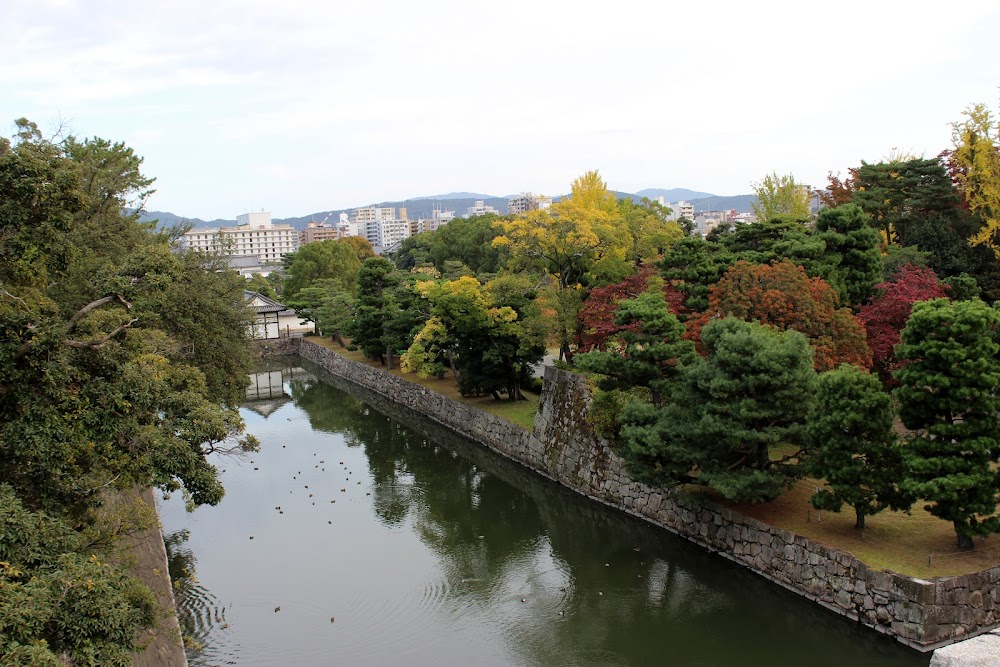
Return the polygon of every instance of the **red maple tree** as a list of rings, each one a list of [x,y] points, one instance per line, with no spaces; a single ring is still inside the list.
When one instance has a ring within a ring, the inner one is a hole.
[[[950,287],[940,282],[933,269],[907,264],[900,268],[891,280],[875,286],[875,294],[859,312],[858,318],[865,328],[873,358],[873,367],[885,384],[894,385],[893,373],[905,364],[895,357],[894,347],[899,343],[901,331],[905,328],[915,302],[937,298],[947,297]]]
[[[864,329],[849,309],[839,307],[837,294],[831,286],[820,278],[810,278],[802,267],[786,260],[766,265],[753,264],[745,261],[736,262],[710,291],[708,310],[688,322],[689,336],[700,346],[700,331],[711,319],[730,315],[748,321],[755,321],[783,330],[794,330],[806,335],[814,352],[814,366],[817,371],[831,370],[841,363],[850,363],[866,369],[871,366],[871,353],[866,343]]]
[[[636,322],[624,327],[615,323],[615,314],[621,301],[636,298],[646,290],[649,279],[656,273],[652,267],[644,267],[639,273],[614,284],[591,290],[579,314],[580,330],[577,341],[578,351],[582,353],[594,350],[603,350],[609,338],[625,330],[639,332],[641,324]],[[677,315],[682,309],[683,295],[665,280],[663,291],[671,312]]]

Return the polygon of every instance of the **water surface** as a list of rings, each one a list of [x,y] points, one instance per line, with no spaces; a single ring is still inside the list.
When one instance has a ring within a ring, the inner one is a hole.
[[[243,413],[250,431],[261,440],[261,450],[244,461],[221,459],[226,496],[220,505],[185,513],[180,496],[162,503],[161,512],[184,625],[202,648],[189,653],[192,665],[438,665],[650,665],[927,666],[929,658],[824,610],[687,541],[586,500],[432,424],[310,366],[306,369],[274,367],[258,378]]]

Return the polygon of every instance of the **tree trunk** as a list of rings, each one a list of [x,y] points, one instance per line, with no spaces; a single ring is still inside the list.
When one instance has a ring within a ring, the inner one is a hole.
[[[862,530],[865,528],[865,523],[866,519],[865,508],[861,505],[855,505],[856,521],[855,528]]]
[[[389,370],[393,370],[393,355],[391,347],[388,345],[386,349],[387,367]]]
[[[331,337],[334,341],[338,343],[341,348],[345,348],[346,346],[343,340],[339,331],[335,331]]]
[[[957,519],[952,522],[956,531],[957,541],[957,545],[960,550],[970,550],[974,549],[974,543],[972,537],[966,533],[967,526],[964,520]]]

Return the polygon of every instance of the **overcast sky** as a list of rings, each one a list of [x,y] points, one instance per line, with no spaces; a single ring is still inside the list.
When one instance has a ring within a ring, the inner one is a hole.
[[[525,190],[557,195],[585,170],[598,169],[613,189],[632,192],[649,187],[684,187],[723,195],[746,193],[767,171],[792,172],[803,184],[822,185],[827,173],[882,158],[894,148],[931,157],[950,145],[950,125],[974,101],[1000,107],[1000,4],[997,0],[789,2],[616,2],[344,0],[328,2],[36,0],[4,3],[0,11],[0,127],[10,136],[15,118],[26,116],[48,132],[63,122],[74,134],[123,141],[145,157],[144,171],[158,180],[148,208],[208,219],[265,209],[282,218],[394,199],[461,191],[506,195]]]

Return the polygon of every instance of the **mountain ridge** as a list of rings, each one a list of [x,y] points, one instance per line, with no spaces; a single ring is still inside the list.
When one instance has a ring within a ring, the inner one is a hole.
[[[274,218],[273,222],[288,224],[298,230],[304,229],[309,221],[336,220],[340,213],[349,213],[353,210],[369,205],[399,209],[406,208],[409,219],[431,218],[433,209],[454,211],[457,217],[464,217],[467,209],[479,201],[494,207],[502,214],[506,214],[509,197],[500,197],[484,194],[464,192],[456,192],[451,195],[470,195],[465,197],[450,197],[446,195],[425,196],[393,201],[386,201],[343,209],[329,209],[298,217]],[[652,199],[662,196],[668,201],[686,200],[694,206],[696,213],[702,211],[735,209],[740,212],[750,212],[754,196],[750,194],[727,196],[719,196],[683,188],[647,188],[635,193],[613,191],[617,198],[629,198],[638,203],[645,197]],[[165,228],[189,224],[198,228],[207,228],[236,225],[236,218],[207,220],[184,217],[165,211],[144,211],[139,215],[142,222],[156,221],[158,227]],[[565,194],[552,197],[554,203],[570,195]],[[690,195],[703,195],[696,198]]]

